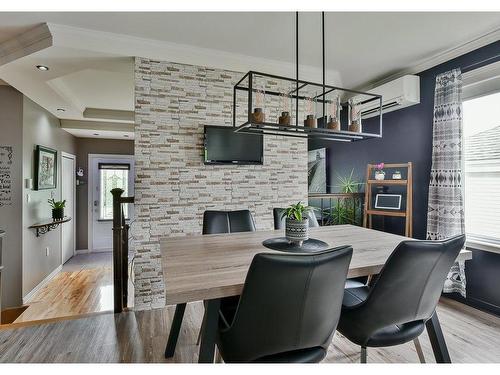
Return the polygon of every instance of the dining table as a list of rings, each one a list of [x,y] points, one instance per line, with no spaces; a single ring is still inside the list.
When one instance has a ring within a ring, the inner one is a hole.
[[[254,256],[259,253],[280,253],[263,246],[265,240],[284,236],[284,229],[279,230],[266,230],[225,234],[197,235],[164,238],[160,242],[161,261],[166,294],[166,305],[176,305],[165,351],[165,358],[173,357],[180,332],[186,304],[190,302],[204,301],[205,313],[198,358],[199,363],[210,363],[214,361],[215,346],[217,334],[220,304],[222,298],[241,295],[248,269]],[[309,237],[323,241],[331,248],[347,245],[353,246],[353,253],[348,273],[349,278],[378,275],[392,252],[401,241],[414,239],[381,231],[350,225],[336,225],[310,228]],[[452,363],[437,315],[436,311],[425,324],[436,361],[440,363]],[[472,252],[462,249],[456,260],[467,260],[472,258]]]

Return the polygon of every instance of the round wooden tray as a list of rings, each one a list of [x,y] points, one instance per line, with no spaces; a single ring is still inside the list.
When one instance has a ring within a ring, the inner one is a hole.
[[[326,242],[316,239],[310,238],[302,243],[302,246],[300,246],[296,243],[291,243],[284,237],[277,237],[268,239],[262,242],[263,246],[264,246],[270,249],[284,252],[297,253],[310,253],[317,252],[329,249],[330,247]]]

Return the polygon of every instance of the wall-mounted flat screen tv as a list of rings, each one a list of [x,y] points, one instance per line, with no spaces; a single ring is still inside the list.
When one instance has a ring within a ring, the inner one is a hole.
[[[233,126],[204,126],[204,164],[227,164],[250,165],[258,165],[263,164],[263,138],[262,134],[235,133]]]

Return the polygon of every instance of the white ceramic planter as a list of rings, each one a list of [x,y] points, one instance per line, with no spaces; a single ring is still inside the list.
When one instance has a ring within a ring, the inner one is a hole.
[[[385,178],[385,173],[381,171],[375,171],[375,180],[384,180]]]
[[[301,243],[304,241],[309,239],[308,231],[309,229],[309,223],[307,218],[301,221],[294,220],[286,218],[285,227],[285,235],[288,241],[293,242],[297,242]]]

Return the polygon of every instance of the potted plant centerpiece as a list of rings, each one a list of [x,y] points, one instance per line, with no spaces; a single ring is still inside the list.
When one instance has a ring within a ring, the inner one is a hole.
[[[306,206],[299,202],[297,204],[293,204],[286,208],[282,215],[282,218],[286,217],[285,228],[285,235],[288,241],[292,243],[298,243],[299,246],[302,246],[303,241],[308,240],[309,220],[307,214],[312,213],[313,209],[312,207]]]
[[[52,217],[54,221],[63,220],[64,216],[64,212],[65,204],[66,200],[60,201],[55,201],[53,198],[48,200],[48,202],[52,208]]]

